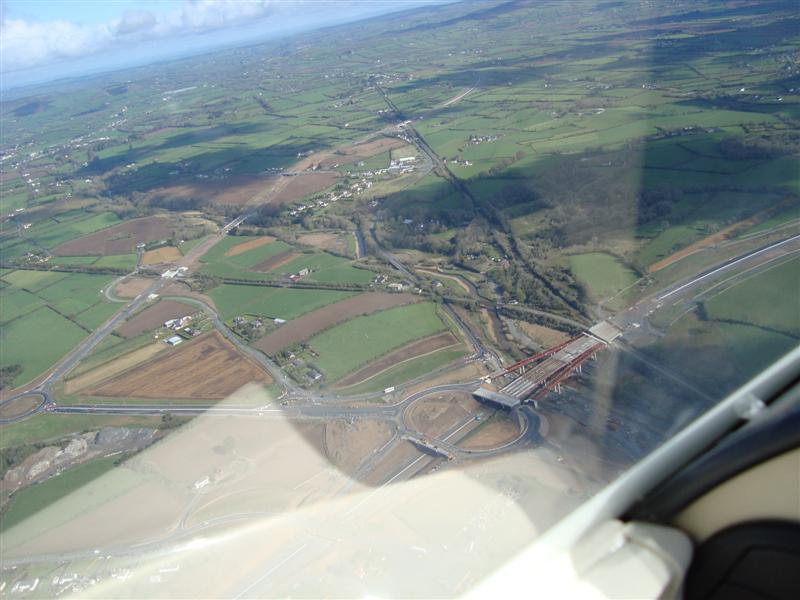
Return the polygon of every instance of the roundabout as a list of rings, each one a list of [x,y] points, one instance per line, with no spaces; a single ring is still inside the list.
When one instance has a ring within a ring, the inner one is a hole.
[[[31,390],[16,395],[0,403],[0,424],[6,424],[15,422],[42,411],[49,400],[46,392],[38,390]]]

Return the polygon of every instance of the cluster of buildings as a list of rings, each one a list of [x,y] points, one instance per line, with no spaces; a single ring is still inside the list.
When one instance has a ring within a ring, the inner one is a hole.
[[[372,286],[385,286],[389,290],[396,292],[401,292],[405,290],[408,286],[407,284],[398,282],[389,282],[389,276],[384,273],[378,273],[373,279],[371,283]]]
[[[183,277],[188,273],[188,268],[184,266],[174,269],[170,269],[162,273],[162,278],[167,279],[172,279],[176,277]]]
[[[293,207],[288,214],[293,217],[301,216],[305,213],[310,213],[317,209],[323,209],[340,199],[344,199],[356,197],[372,186],[372,182],[367,179],[367,176],[375,174],[372,172],[365,172],[361,178],[351,184],[348,188],[338,191],[333,191],[324,197]]]
[[[484,135],[478,136],[474,135],[470,135],[467,143],[474,145],[478,145],[482,143],[487,143],[497,141],[502,136],[498,135]]]
[[[187,325],[193,320],[193,316],[183,316],[185,317],[175,318],[164,322],[164,327],[177,333],[166,339],[165,343],[171,346],[175,346],[192,337],[198,334],[197,330],[190,327]]]
[[[295,282],[309,275],[312,271],[308,268],[303,268],[296,273],[292,273],[288,275],[288,279],[293,282]]]
[[[472,161],[458,158],[450,159],[444,158],[443,161],[446,164],[454,164],[460,166],[472,166]]]

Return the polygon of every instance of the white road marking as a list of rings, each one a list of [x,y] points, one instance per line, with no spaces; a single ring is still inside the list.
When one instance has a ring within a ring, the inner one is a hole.
[[[715,274],[753,257],[795,240],[800,239],[800,234],[774,244],[738,259],[714,270],[687,283],[663,295],[658,298],[659,301],[663,300],[672,295],[681,291],[686,288],[691,286],[700,281]]]

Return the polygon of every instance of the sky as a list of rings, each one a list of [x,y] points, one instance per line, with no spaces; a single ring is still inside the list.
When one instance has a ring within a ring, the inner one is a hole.
[[[452,0],[118,0],[0,0],[0,84],[4,88],[137,65],[199,52],[213,48],[266,39],[323,26],[347,22],[400,10]]]

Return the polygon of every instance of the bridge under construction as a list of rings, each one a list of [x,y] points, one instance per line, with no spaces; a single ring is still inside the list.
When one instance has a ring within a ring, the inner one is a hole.
[[[578,336],[504,368],[485,377],[484,384],[473,393],[479,400],[494,406],[510,410],[526,402],[535,402],[552,390],[559,390],[561,383],[575,372],[580,372],[584,363],[610,344],[621,332],[605,320]]]

